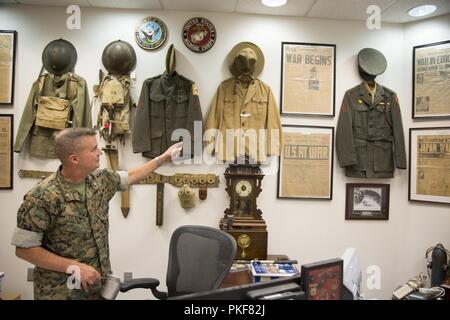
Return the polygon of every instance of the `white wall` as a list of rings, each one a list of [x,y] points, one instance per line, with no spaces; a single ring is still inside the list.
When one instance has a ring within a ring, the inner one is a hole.
[[[413,45],[449,39],[450,34],[449,15],[410,25],[383,24],[381,30],[369,31],[363,22],[252,15],[187,12],[97,9],[82,9],[82,30],[67,30],[65,7],[0,6],[0,29],[18,30],[18,40],[15,103],[13,108],[1,108],[1,113],[14,113],[16,132],[29,90],[41,67],[41,53],[47,43],[61,37],[71,41],[77,49],[78,57],[76,72],[87,80],[92,97],[92,85],[97,82],[103,48],[110,42],[119,39],[127,41],[135,48],[138,58],[136,83],[131,95],[137,100],[143,80],[162,73],[168,44],[174,43],[177,50],[177,71],[198,83],[203,115],[207,114],[212,97],[219,83],[230,76],[224,59],[231,48],[240,41],[251,41],[259,45],[265,54],[266,65],[260,78],[271,86],[278,102],[280,94],[281,41],[331,43],[337,44],[336,111],[337,115],[345,91],[359,83],[356,65],[356,55],[363,47],[374,47],[385,54],[389,65],[385,74],[376,78],[379,82],[397,92],[401,103],[406,139],[410,128],[418,125],[411,121],[411,61]],[[381,267],[381,289],[367,290],[364,273],[363,292],[370,298],[389,299],[394,288],[425,269],[424,251],[439,241],[450,248],[450,219],[448,206],[410,204],[407,198],[407,170],[397,170],[394,179],[366,181],[391,184],[390,217],[388,221],[344,221],[345,183],[364,181],[346,178],[334,159],[333,201],[276,200],[277,175],[267,175],[263,181],[263,191],[258,202],[268,226],[269,236],[269,254],[280,253],[299,260],[300,264],[338,257],[350,246],[357,248],[364,270],[372,264]],[[116,196],[110,203],[110,240],[112,267],[115,274],[123,277],[123,272],[132,271],[134,277],[156,277],[164,283],[170,236],[175,228],[184,224],[201,224],[217,227],[228,201],[224,186],[223,174],[225,166],[194,166],[181,167],[169,166],[159,169],[161,174],[172,174],[176,172],[213,172],[221,176],[220,188],[208,190],[208,199],[187,212],[179,206],[175,188],[168,185],[165,190],[164,226],[155,227],[155,186],[133,186],[131,193],[132,208],[128,219],[123,219],[120,210],[120,197]],[[32,299],[32,282],[26,282],[26,269],[31,265],[15,257],[10,238],[16,223],[16,213],[24,194],[36,181],[15,177],[14,191],[0,191],[1,214],[0,235],[0,270],[7,273],[3,286],[4,292],[20,292],[25,299]],[[218,40],[211,50],[203,54],[195,54],[185,47],[181,39],[181,27],[192,16],[205,16],[216,25]],[[161,50],[148,52],[139,48],[133,38],[134,27],[147,15],[154,15],[165,21],[169,31],[168,41]],[[14,157],[15,172],[20,169],[53,170],[57,168],[57,161],[35,159],[23,153]],[[282,118],[282,124],[295,124],[336,126],[336,118]],[[126,169],[142,163],[146,160],[131,151],[129,140],[120,160]],[[118,296],[124,299],[149,297],[142,290]],[[443,121],[432,125],[449,125],[449,121]],[[102,158],[102,166],[106,167],[106,161]]]

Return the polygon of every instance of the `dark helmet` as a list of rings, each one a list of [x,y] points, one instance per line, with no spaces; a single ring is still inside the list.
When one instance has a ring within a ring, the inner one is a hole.
[[[381,74],[386,70],[387,66],[387,62],[385,56],[379,51],[375,49],[371,48],[363,48],[358,54],[358,64],[360,72],[362,72],[370,76],[374,77]]]
[[[124,75],[128,74],[135,68],[136,64],[136,54],[132,46],[127,42],[118,40],[112,42],[106,46],[103,52],[102,57],[102,62],[103,64],[110,74],[117,75]]]
[[[77,53],[75,48],[72,43],[66,40],[59,39],[51,42],[44,48],[42,55],[42,61],[45,68],[48,72],[56,75],[60,75],[71,71],[75,65],[77,60]]]

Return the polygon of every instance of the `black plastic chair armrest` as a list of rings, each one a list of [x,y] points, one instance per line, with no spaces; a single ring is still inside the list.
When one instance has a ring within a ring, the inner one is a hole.
[[[141,288],[154,290],[160,284],[159,280],[152,278],[137,278],[127,281],[123,282],[120,289],[121,292],[126,292],[132,289]]]

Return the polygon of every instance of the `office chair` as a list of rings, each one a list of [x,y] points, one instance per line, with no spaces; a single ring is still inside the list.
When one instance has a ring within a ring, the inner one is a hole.
[[[159,280],[152,278],[139,278],[124,282],[121,286],[120,291],[125,292],[137,288],[141,288],[150,289],[155,297],[159,299],[165,299],[175,296],[215,289],[219,288],[223,280],[228,273],[235,257],[236,251],[236,243],[233,237],[221,230],[204,226],[185,225],[180,227],[175,230],[170,240],[168,266],[167,270],[166,281],[168,292],[162,292],[156,289],[160,283]]]

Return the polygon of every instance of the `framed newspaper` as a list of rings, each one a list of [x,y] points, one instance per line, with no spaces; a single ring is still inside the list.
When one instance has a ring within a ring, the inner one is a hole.
[[[450,127],[431,127],[427,128],[411,128],[409,132],[409,139],[410,143],[409,150],[409,201],[417,201],[450,204]]]
[[[13,114],[0,114],[0,175],[0,189],[13,189],[13,128]]]
[[[286,199],[290,198],[299,199],[320,199],[331,200],[332,196],[334,141],[334,127],[328,127],[291,125],[283,125],[283,133],[284,143],[282,153],[279,158],[278,185],[277,197],[281,199]]]
[[[14,85],[15,63],[16,39],[17,31],[0,30],[0,105],[12,105],[14,101]]]
[[[450,103],[449,105],[450,96],[450,40],[441,42],[428,44],[413,47],[413,95],[412,100],[413,102],[412,119],[429,118],[445,118],[450,117]]]
[[[280,100],[281,104],[280,110],[282,115],[323,116],[335,116],[335,89],[336,61],[336,45],[332,44],[298,43],[290,42],[282,42],[281,94]]]
[[[379,184],[357,183],[348,183],[346,186],[346,203],[345,220],[389,220],[389,206],[390,184]]]

